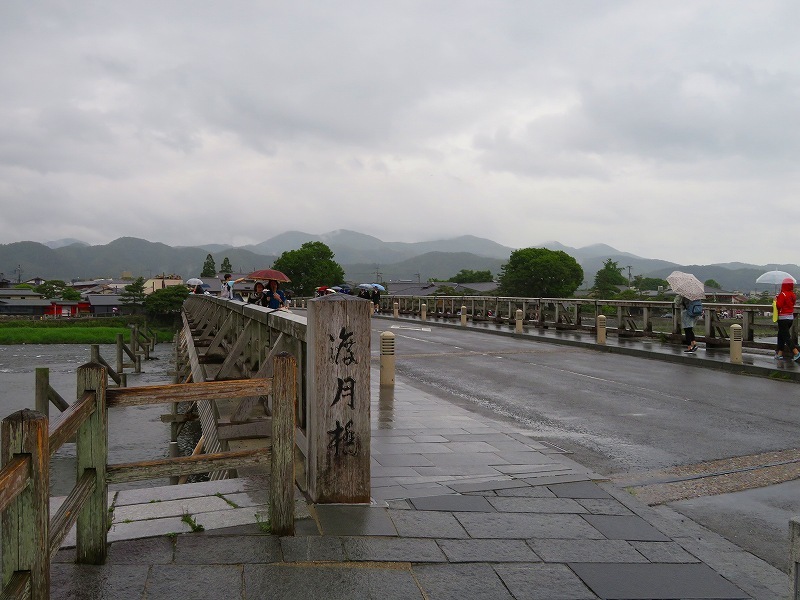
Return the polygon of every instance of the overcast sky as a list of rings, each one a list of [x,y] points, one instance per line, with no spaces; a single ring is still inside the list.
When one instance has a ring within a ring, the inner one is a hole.
[[[76,238],[97,245],[128,235],[173,245],[257,243],[290,229],[316,234],[348,228],[389,241],[424,241],[471,233],[518,249],[552,240],[576,247],[602,242],[634,254],[689,264],[736,261],[756,263],[800,262],[800,35],[800,4],[796,0],[642,1],[351,1],[62,1],[0,2],[0,243]]]

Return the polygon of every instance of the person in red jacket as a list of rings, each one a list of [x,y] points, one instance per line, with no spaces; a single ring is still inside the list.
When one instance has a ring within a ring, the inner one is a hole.
[[[792,359],[796,361],[800,360],[800,351],[794,341],[791,332],[794,316],[796,297],[794,290],[794,282],[788,278],[783,281],[780,292],[776,297],[776,305],[778,313],[778,332],[775,358],[778,360],[784,360],[784,350],[788,347],[792,353]]]

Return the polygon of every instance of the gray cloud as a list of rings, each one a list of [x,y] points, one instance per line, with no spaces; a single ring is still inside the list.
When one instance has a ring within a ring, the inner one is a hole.
[[[0,4],[0,53],[13,59],[0,62],[0,242],[76,237],[98,244],[126,234],[173,244],[257,242],[289,228],[319,233],[339,228],[359,229],[387,240],[410,241],[475,233],[517,247],[554,239],[576,247],[601,241],[638,254],[693,262],[723,260],[766,262],[775,252],[764,244],[741,244],[741,222],[755,239],[790,238],[797,194],[799,84],[797,24],[800,6],[788,0],[676,2],[426,2],[380,3],[346,0],[334,4],[186,1],[72,4],[52,1]],[[691,223],[716,222],[714,242],[688,248],[671,216],[684,210]]]

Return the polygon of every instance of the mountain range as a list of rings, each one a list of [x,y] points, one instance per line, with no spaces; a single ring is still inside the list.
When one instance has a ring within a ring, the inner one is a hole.
[[[496,277],[514,249],[483,238],[472,236],[413,243],[383,241],[373,236],[349,230],[338,230],[319,235],[290,230],[258,244],[239,247],[215,244],[192,247],[176,247],[137,238],[123,237],[104,245],[90,245],[73,238],[42,243],[27,241],[0,245],[0,270],[5,278],[26,280],[34,278],[73,280],[120,277],[124,273],[147,277],[162,274],[176,274],[186,278],[199,275],[208,254],[212,255],[218,268],[227,257],[236,272],[246,272],[270,266],[282,252],[299,248],[305,242],[320,241],[329,246],[345,271],[347,280],[355,282],[373,281],[447,279],[463,269],[488,270]],[[755,284],[755,279],[766,270],[777,269],[800,275],[800,267],[792,264],[763,266],[743,263],[700,265],[682,265],[664,260],[644,258],[601,243],[574,249],[553,241],[534,246],[561,250],[574,257],[584,270],[585,285],[591,285],[597,272],[608,258],[616,262],[625,275],[665,278],[673,269],[692,272],[701,280],[715,279],[724,289],[746,291],[766,288]]]

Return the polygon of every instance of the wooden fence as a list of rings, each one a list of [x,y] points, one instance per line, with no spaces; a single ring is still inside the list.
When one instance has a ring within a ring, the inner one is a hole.
[[[30,598],[41,600],[49,598],[49,567],[51,559],[72,527],[76,525],[77,563],[100,564],[106,560],[108,521],[108,484],[207,472],[216,469],[229,469],[271,461],[272,477],[270,503],[272,530],[278,534],[293,534],[294,508],[293,463],[294,402],[297,384],[295,359],[286,352],[273,356],[273,377],[233,381],[108,389],[106,368],[101,364],[89,363],[77,368],[77,400],[66,408],[57,423],[51,423],[45,415],[29,409],[19,411],[2,420],[1,429],[0,510],[2,514],[2,598]],[[270,394],[273,400],[272,445],[266,448],[108,465],[108,407],[182,402],[257,395]],[[55,515],[51,517],[49,510],[49,459],[65,442],[75,437],[78,473],[75,485]]]

